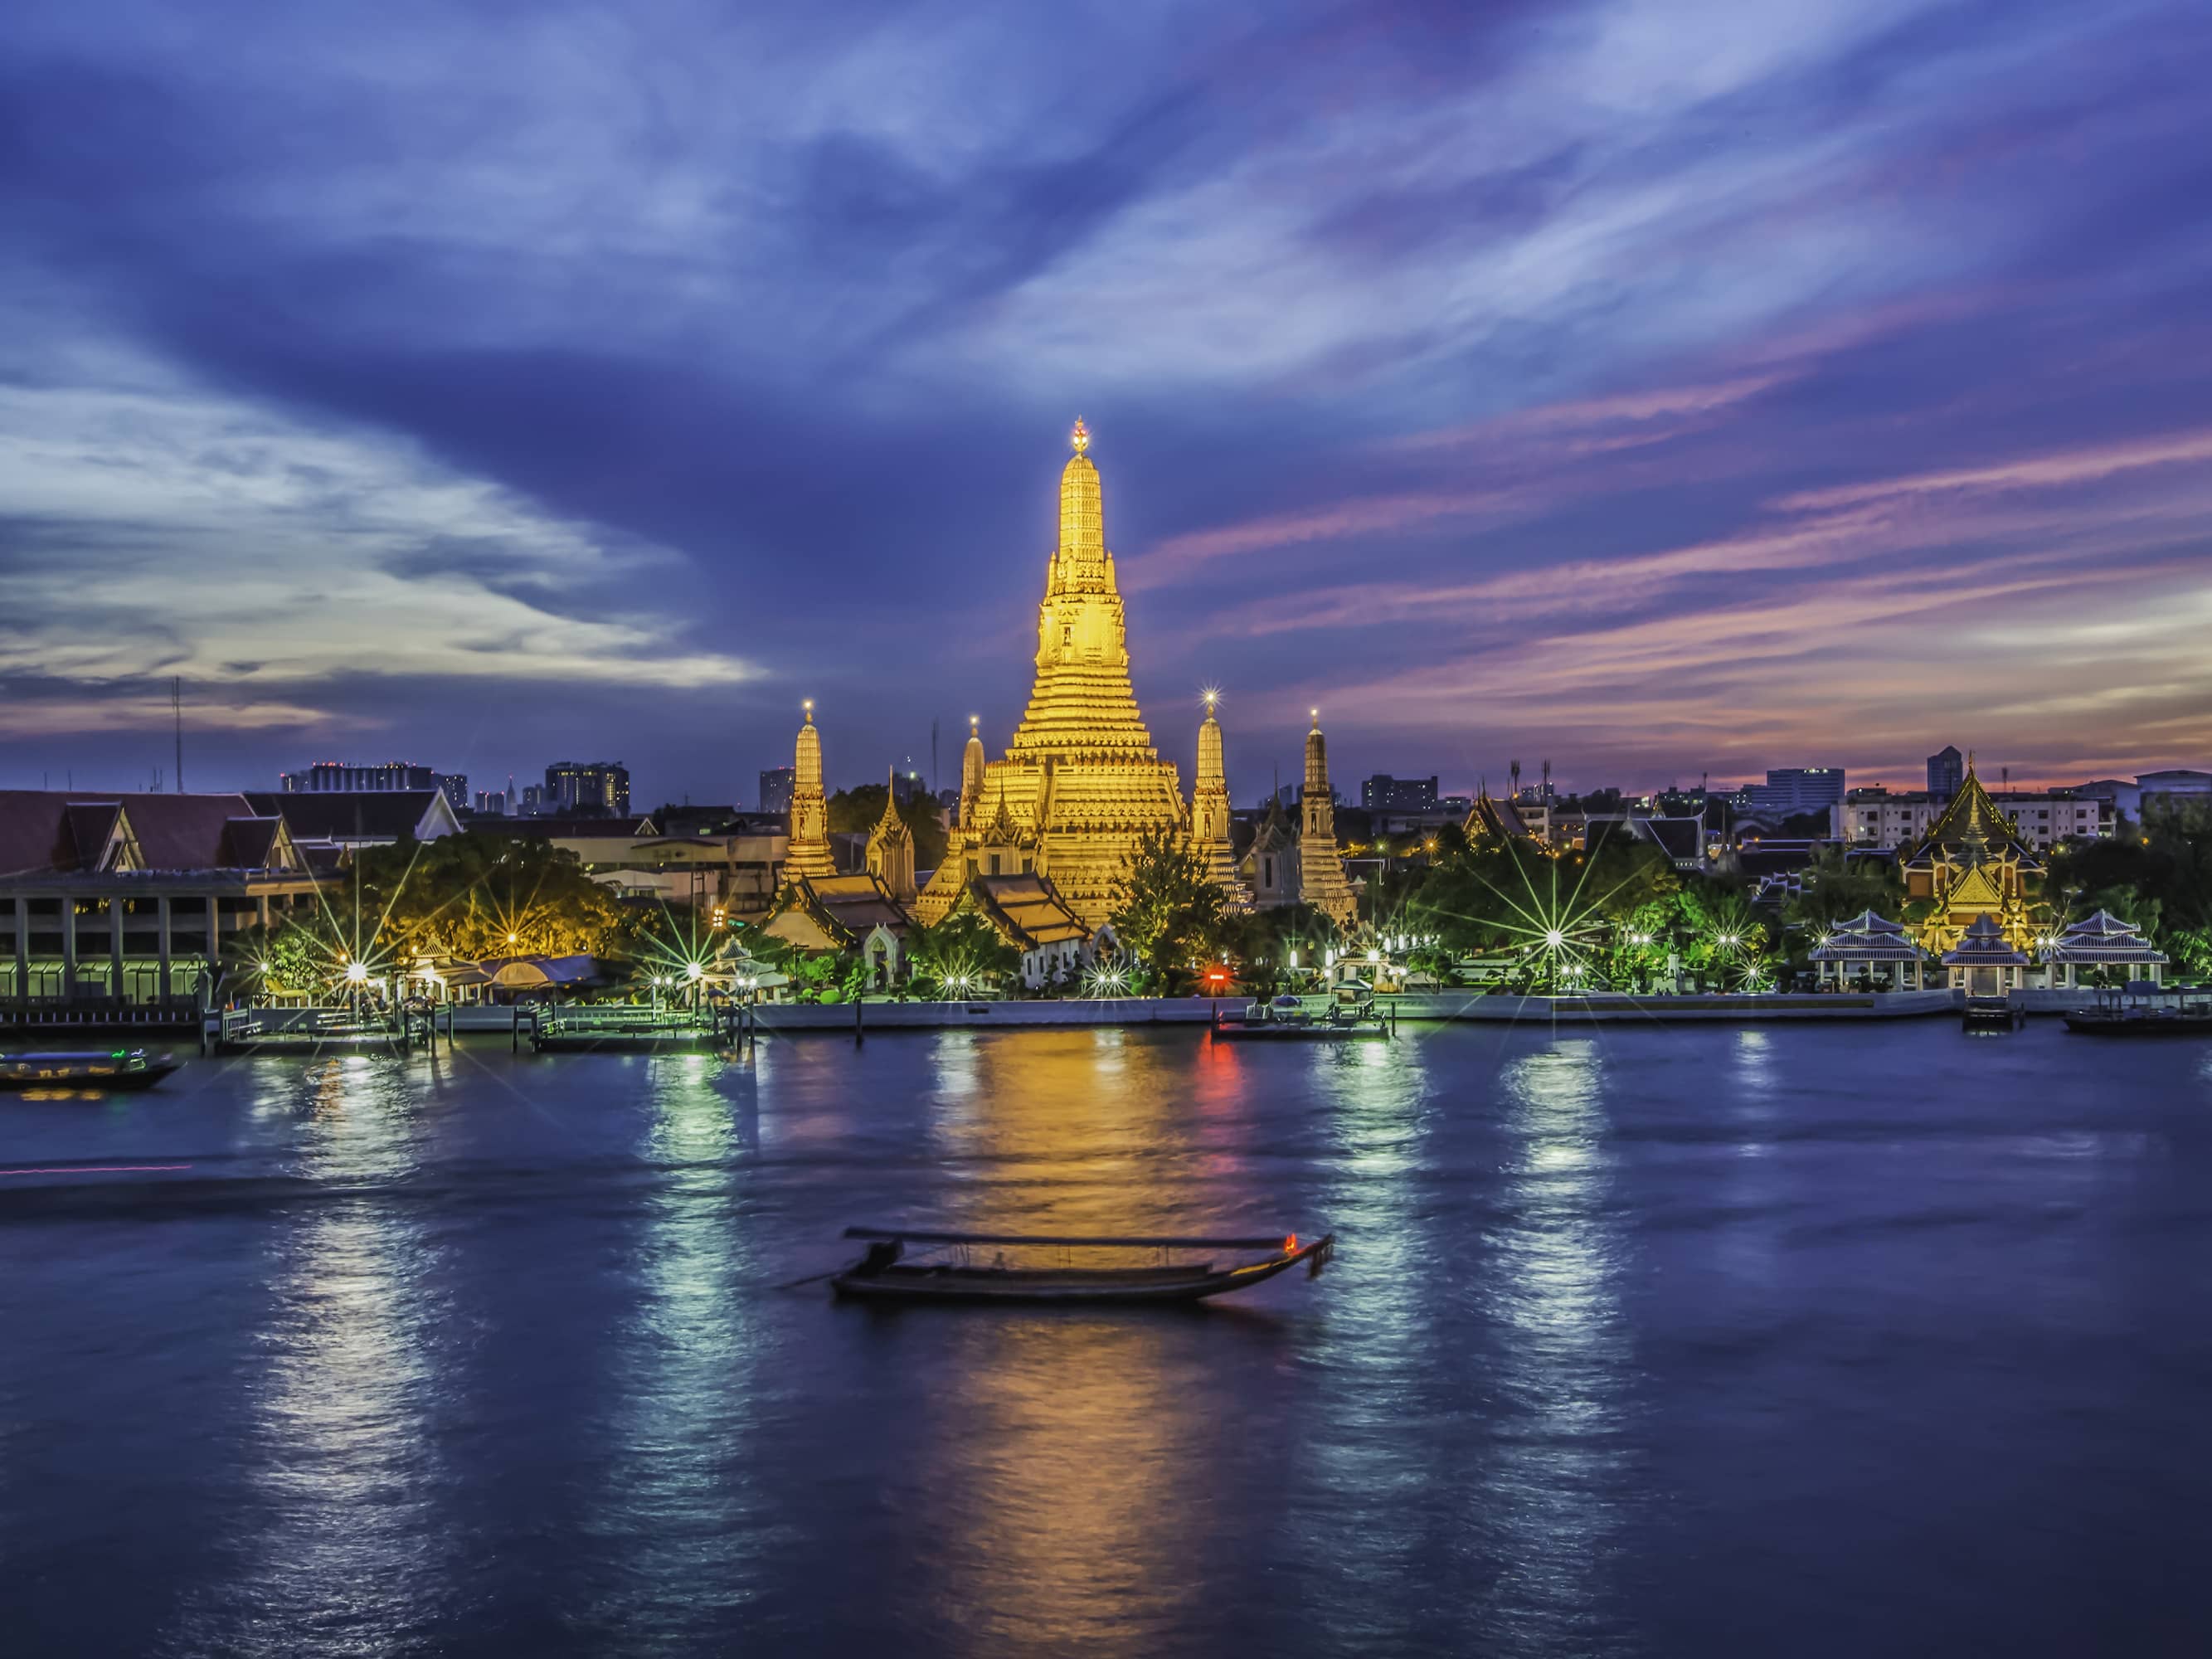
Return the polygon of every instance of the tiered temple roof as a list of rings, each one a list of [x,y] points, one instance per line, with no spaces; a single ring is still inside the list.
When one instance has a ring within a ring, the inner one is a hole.
[[[2101,909],[2091,916],[2070,925],[2045,952],[2045,960],[2051,963],[2096,965],[2164,965],[2169,961],[2136,927]]]
[[[1899,866],[1910,899],[1934,901],[1934,913],[1917,927],[1923,945],[1939,951],[1959,943],[1978,920],[1988,919],[2012,948],[2024,944],[2030,935],[2027,882],[2044,874],[2044,861],[2023,840],[1978,780],[1970,759],[1961,787],[1917,844],[1900,854]]]
[[[1993,917],[1987,914],[1977,916],[1964,933],[1957,945],[1942,953],[1940,960],[1946,967],[2024,967],[2030,958],[2008,940]]]
[[[1488,841],[1509,843],[1516,842],[1534,843],[1535,839],[1511,806],[1498,802],[1488,793],[1486,784],[1479,788],[1474,805],[1463,823],[1465,836],[1471,845]]]
[[[1809,957],[1814,962],[1832,962],[1850,965],[1911,963],[1925,960],[1927,953],[1914,941],[1907,928],[1869,909],[1850,921],[1837,925]]]

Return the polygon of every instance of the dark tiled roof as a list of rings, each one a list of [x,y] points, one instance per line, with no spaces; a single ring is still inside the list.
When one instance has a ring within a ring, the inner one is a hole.
[[[148,871],[191,871],[264,867],[243,862],[228,832],[232,821],[257,816],[246,796],[235,793],[132,795],[102,799],[51,791],[0,791],[0,876],[90,871],[95,867],[118,814],[126,821]]]
[[[441,794],[435,789],[341,792],[251,792],[246,797],[257,816],[282,816],[295,841],[398,840],[414,834]]]
[[[980,875],[971,878],[968,887],[980,909],[1021,950],[1029,951],[1050,944],[1089,939],[1091,931],[1067,906],[1048,878],[1032,873],[996,876]]]
[[[797,878],[799,902],[824,929],[855,943],[879,925],[902,935],[910,923],[907,914],[873,873],[863,872],[822,878]]]

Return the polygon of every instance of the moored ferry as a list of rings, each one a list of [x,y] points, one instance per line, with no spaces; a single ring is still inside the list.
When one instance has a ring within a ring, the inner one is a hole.
[[[179,1061],[167,1054],[149,1055],[144,1049],[0,1052],[0,1089],[20,1090],[56,1088],[104,1091],[149,1089],[178,1068]]]

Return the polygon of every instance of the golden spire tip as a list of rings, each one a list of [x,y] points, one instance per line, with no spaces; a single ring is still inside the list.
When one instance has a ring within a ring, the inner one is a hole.
[[[1086,452],[1090,445],[1091,438],[1085,422],[1079,416],[1076,420],[1071,435],[1071,442],[1075,453],[1081,454]]]

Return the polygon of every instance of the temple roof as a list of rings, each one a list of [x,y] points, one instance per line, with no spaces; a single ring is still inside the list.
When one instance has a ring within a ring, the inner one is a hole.
[[[1926,954],[1901,925],[1869,910],[1832,929],[1827,938],[1810,955],[1810,960],[1854,963],[1909,962],[1925,960]]]
[[[2165,963],[2169,958],[2150,944],[2139,929],[2100,908],[2094,915],[2072,924],[2045,953],[2047,962],[2077,963]]]
[[[2029,960],[2026,954],[2012,945],[1990,915],[1978,915],[1954,948],[1943,953],[1939,960],[1946,966],[2026,966]]]
[[[1092,930],[1068,907],[1049,879],[1033,874],[995,876],[979,875],[970,878],[968,890],[977,908],[1012,945],[1024,951],[1050,944],[1089,939]]]
[[[847,944],[857,943],[878,925],[902,935],[908,925],[908,915],[878,877],[869,872],[848,875],[795,878],[793,882],[793,901],[835,938]]]
[[[1937,861],[1977,865],[1985,862],[2015,862],[2031,870],[2041,870],[2042,861],[2023,841],[1979,781],[1970,761],[1960,787],[1931,825],[1927,834],[1899,860],[1901,866],[1930,867]]]
[[[1506,842],[1534,842],[1534,838],[1516,811],[1491,797],[1485,787],[1480,789],[1473,806],[1463,823],[1464,833],[1471,842],[1488,838]]]

